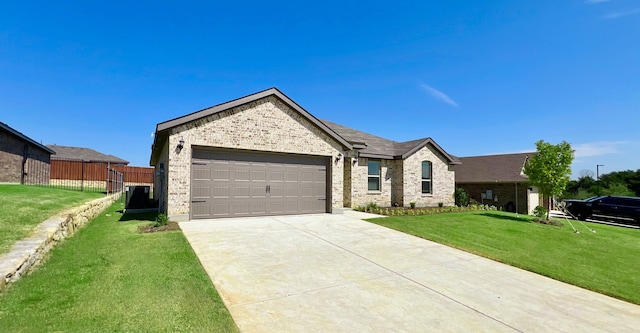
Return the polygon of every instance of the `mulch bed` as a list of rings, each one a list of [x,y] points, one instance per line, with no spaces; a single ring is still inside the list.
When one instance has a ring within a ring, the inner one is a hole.
[[[138,231],[142,233],[150,233],[168,231],[176,231],[181,230],[178,223],[176,222],[168,222],[168,224],[163,226],[159,226],[155,227],[154,225],[150,225],[142,226],[138,227]]]
[[[547,225],[560,226],[564,225],[561,222],[553,220],[542,219],[540,218],[535,218],[533,221],[537,223],[545,224]]]

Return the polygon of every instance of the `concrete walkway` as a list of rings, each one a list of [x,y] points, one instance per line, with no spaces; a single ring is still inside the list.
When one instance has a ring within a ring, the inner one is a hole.
[[[179,223],[182,229],[242,332],[567,332],[637,332],[640,328],[640,307],[477,256],[340,214],[209,220]]]

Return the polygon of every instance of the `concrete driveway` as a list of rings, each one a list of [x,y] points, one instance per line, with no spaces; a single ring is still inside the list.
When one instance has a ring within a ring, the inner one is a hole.
[[[637,332],[640,327],[640,307],[445,246],[385,228],[341,214],[311,215],[192,221],[179,224],[242,332],[424,332],[428,331],[471,332]]]

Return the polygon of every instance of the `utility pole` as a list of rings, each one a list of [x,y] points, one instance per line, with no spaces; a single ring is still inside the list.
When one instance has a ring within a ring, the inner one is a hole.
[[[597,194],[599,197],[600,193],[600,189],[599,172],[599,167],[604,166],[604,165],[597,164],[597,169],[596,173],[597,177],[596,179],[597,185]]]

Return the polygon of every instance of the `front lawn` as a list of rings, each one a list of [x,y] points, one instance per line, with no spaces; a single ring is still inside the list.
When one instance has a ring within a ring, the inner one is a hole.
[[[492,211],[482,212],[450,213],[424,216],[408,216],[371,219],[370,222],[457,248],[550,277],[562,281],[635,303],[640,305],[640,275],[638,271],[640,250],[640,230],[590,223],[584,223],[597,232],[593,233],[575,221],[571,221],[581,233],[575,233],[565,220],[561,227],[532,223],[532,217]]]
[[[6,253],[15,242],[28,236],[33,229],[39,224],[48,218],[60,212],[65,209],[79,205],[87,201],[98,198],[103,197],[103,193],[75,191],[49,187],[30,186],[20,185],[11,185],[5,184],[0,186],[0,197],[2,201],[0,207],[0,254]]]
[[[116,203],[72,237],[53,250],[50,259],[33,273],[10,286],[6,293],[0,295],[0,327],[7,332],[231,332],[237,331],[235,324],[181,231],[171,231],[139,234],[138,227],[152,223],[155,214],[129,214],[124,216],[116,210],[122,209],[122,203]]]

